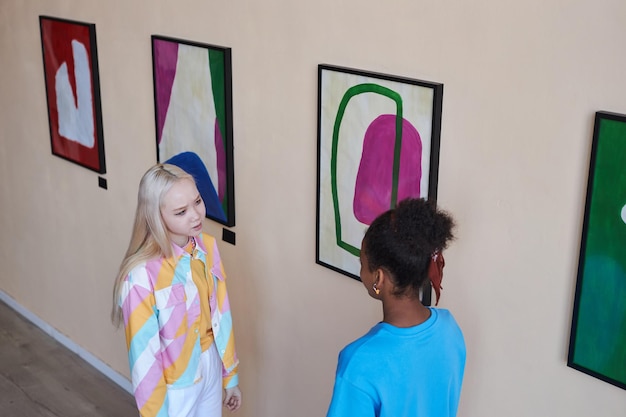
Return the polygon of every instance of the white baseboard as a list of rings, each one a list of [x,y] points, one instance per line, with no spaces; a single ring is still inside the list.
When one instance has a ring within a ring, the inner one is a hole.
[[[25,318],[68,349],[73,352],[115,383],[128,392],[132,394],[132,384],[128,379],[114,370],[83,348],[64,335],[59,332],[50,325],[15,301],[12,297],[0,290],[0,300],[4,302]]]

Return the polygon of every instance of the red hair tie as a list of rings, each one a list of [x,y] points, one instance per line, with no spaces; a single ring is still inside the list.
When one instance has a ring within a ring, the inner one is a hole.
[[[442,288],[441,284],[443,277],[443,269],[445,265],[445,261],[443,255],[440,251],[437,251],[432,254],[429,265],[428,270],[428,277],[435,292],[436,298],[435,307],[438,303],[439,299]]]

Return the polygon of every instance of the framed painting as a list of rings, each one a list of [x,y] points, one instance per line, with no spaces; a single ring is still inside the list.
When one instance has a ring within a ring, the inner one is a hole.
[[[360,245],[366,229],[379,214],[394,207],[403,199],[413,196],[436,200],[443,86],[442,84],[327,65],[318,65],[318,158],[316,263],[358,280],[360,267]]]
[[[568,357],[568,366],[626,390],[626,258],[624,250],[626,246],[626,152],[626,115],[606,112],[596,112],[595,119],[578,267],[577,279]]]
[[[52,154],[102,174],[106,172],[104,149],[95,25],[47,16],[39,16],[50,135]]]
[[[200,192],[205,202],[207,217],[227,226],[235,226],[232,107],[232,68],[230,48],[153,35],[152,42],[157,160],[177,165],[194,175]]]

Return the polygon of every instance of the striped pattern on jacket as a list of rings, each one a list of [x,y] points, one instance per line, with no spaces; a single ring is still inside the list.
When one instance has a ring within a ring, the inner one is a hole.
[[[173,245],[174,255],[170,258],[162,258],[149,261],[133,268],[123,283],[120,305],[123,313],[132,383],[135,397],[141,416],[168,416],[167,386],[182,388],[193,384],[199,380],[199,361],[201,352],[199,331],[200,317],[200,306],[198,290],[191,276],[190,255],[177,245]],[[211,320],[216,346],[222,360],[223,368],[222,374],[224,389],[238,385],[238,360],[235,349],[231,312],[225,281],[225,273],[215,238],[202,232],[196,239],[196,249],[193,256],[204,262],[206,279],[212,279],[214,291],[210,296]]]

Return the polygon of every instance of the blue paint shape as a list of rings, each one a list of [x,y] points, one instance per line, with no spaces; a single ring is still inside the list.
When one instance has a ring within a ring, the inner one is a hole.
[[[216,219],[225,222],[227,219],[216,191],[207,169],[204,163],[196,153],[192,152],[182,152],[168,159],[165,163],[175,165],[181,168],[194,177],[198,190],[205,204],[207,217]]]

